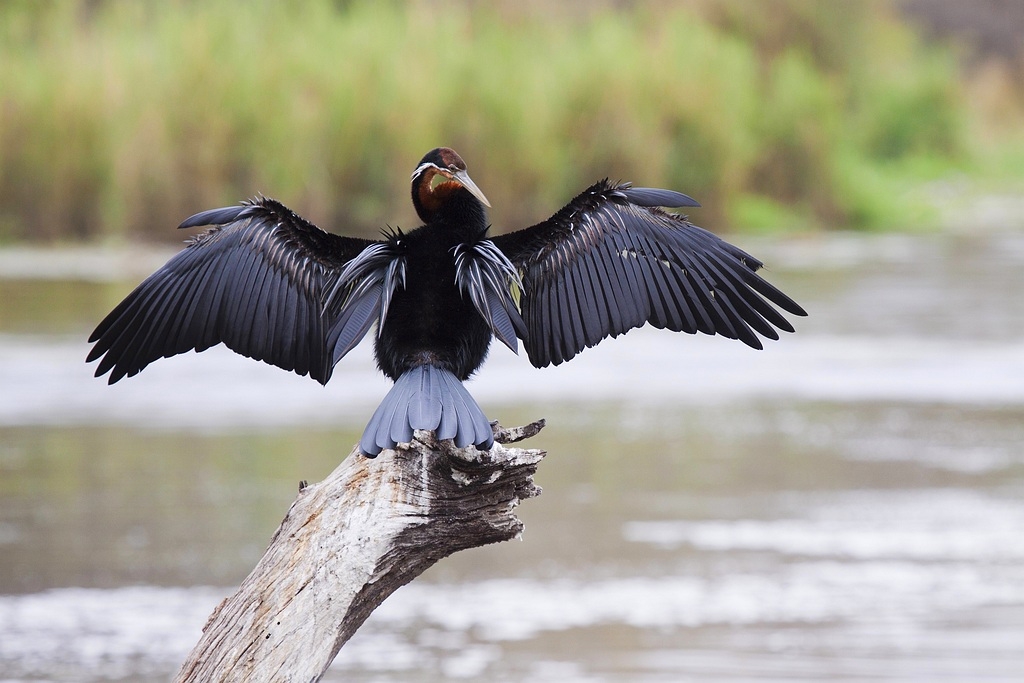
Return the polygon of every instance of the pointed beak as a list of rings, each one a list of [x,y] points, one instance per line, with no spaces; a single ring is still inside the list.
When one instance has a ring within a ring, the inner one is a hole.
[[[471,179],[466,170],[461,170],[451,174],[451,177],[462,185],[475,197],[479,200],[487,207],[491,206],[488,200],[482,192]]]

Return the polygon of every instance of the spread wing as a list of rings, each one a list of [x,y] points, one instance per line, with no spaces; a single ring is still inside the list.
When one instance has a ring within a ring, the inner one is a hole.
[[[110,372],[109,383],[136,374],[153,361],[192,350],[201,351],[222,342],[236,352],[326,383],[336,362],[351,346],[352,329],[344,329],[351,322],[359,336],[366,331],[362,318],[345,308],[354,297],[332,297],[346,264],[376,242],[327,233],[272,199],[260,198],[238,206],[202,212],[186,220],[180,227],[216,226],[193,239],[186,248],[138,286],[98,326],[88,340],[94,344],[87,361],[101,359],[95,376]],[[344,283],[349,293],[359,282]],[[340,347],[337,339],[346,338]]]
[[[523,288],[521,307],[527,331],[524,341],[531,362],[538,367],[560,363],[609,336],[616,336],[646,323],[676,331],[721,335],[740,340],[754,348],[763,348],[757,334],[778,340],[776,328],[790,332],[794,329],[774,306],[796,315],[807,315],[799,305],[755,273],[763,264],[748,254],[680,216],[663,211],[659,207],[700,206],[683,193],[611,183],[607,179],[586,190],[551,218],[530,228],[491,238],[521,273]]]

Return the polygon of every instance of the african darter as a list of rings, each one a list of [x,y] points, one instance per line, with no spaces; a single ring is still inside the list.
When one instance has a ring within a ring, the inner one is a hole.
[[[549,219],[523,230],[488,238],[487,199],[470,178],[463,160],[450,148],[438,148],[425,155],[412,174],[412,201],[423,225],[411,231],[392,230],[376,241],[327,233],[272,199],[260,197],[237,206],[198,213],[179,227],[212,226],[137,287],[94,330],[88,362],[100,359],[96,377],[109,372],[110,384],[139,372],[154,360],[192,350],[201,351],[222,342],[236,352],[326,383],[336,363],[376,324],[375,353],[378,366],[395,383],[366,426],[359,448],[367,456],[412,440],[414,429],[430,430],[461,447],[489,448],[493,442],[491,425],[463,384],[484,362],[493,335],[516,353],[520,338],[534,366],[558,365],[602,340],[645,324],[690,333],[719,334],[761,349],[758,335],[778,340],[777,328],[792,333],[793,327],[771,304],[795,315],[807,315],[799,305],[756,274],[762,262],[665,208],[700,206],[684,193],[602,181],[585,190]]]

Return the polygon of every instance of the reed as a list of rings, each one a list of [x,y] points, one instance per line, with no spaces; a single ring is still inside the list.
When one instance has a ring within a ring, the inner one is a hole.
[[[176,222],[195,211],[266,192],[332,229],[370,234],[387,221],[406,227],[416,223],[406,196],[410,168],[427,149],[444,144],[457,148],[494,205],[495,228],[520,226],[548,215],[584,186],[605,176],[682,190],[702,200],[700,222],[717,227],[888,227],[907,221],[908,205],[893,189],[918,178],[918,168],[948,168],[969,158],[968,116],[954,58],[917,40],[883,2],[839,3],[798,0],[740,4],[710,0],[595,8],[585,3],[556,10],[543,3],[381,2],[360,1],[254,2],[222,0],[138,3],[65,0],[0,4],[0,240],[168,239]]]

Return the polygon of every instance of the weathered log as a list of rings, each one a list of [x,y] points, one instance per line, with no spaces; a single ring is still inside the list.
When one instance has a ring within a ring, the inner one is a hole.
[[[524,526],[514,513],[519,501],[541,493],[532,478],[544,452],[502,446],[536,434],[544,425],[542,421],[509,430],[496,428],[496,442],[490,452],[454,448],[450,442],[438,443],[431,432],[417,432],[413,443],[368,459],[354,451],[325,481],[311,485],[300,484],[300,491],[260,561],[233,596],[225,599],[212,613],[199,640],[179,672],[176,681],[274,682],[319,680],[347,640],[386,597],[440,559],[455,552],[518,537]]]

